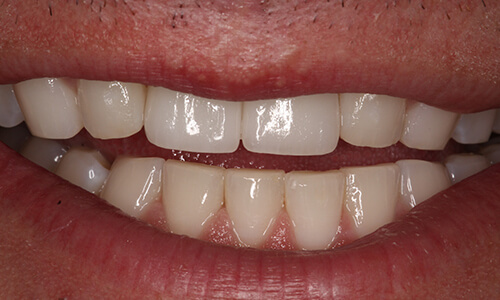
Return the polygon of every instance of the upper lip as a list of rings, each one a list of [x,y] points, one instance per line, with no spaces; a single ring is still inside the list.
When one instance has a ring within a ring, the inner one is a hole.
[[[2,56],[0,63],[0,82],[11,83],[34,77],[67,77],[102,80],[117,80],[162,86],[211,98],[234,100],[248,100],[327,92],[365,92],[392,95],[420,101],[452,111],[463,112],[479,111],[498,106],[500,96],[499,59],[500,39],[496,30],[500,11],[497,3],[489,3],[487,9],[481,5],[426,7],[420,11],[411,11],[404,5],[389,8],[379,4],[340,8],[328,2],[306,6],[243,4],[231,4],[175,5],[161,1],[137,2],[104,7],[94,4],[84,10],[67,3],[33,9],[32,4],[20,1],[2,7],[1,23],[16,22],[15,26],[7,26],[0,37]],[[480,14],[482,18],[468,18],[469,14]],[[391,26],[392,18],[397,18],[398,26]],[[455,37],[443,42],[446,35]]]

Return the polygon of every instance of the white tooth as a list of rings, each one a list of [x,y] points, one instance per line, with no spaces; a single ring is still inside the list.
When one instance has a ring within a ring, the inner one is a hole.
[[[452,184],[446,169],[442,164],[438,163],[419,160],[401,160],[395,163],[400,167],[401,175],[401,181],[400,192],[402,196],[402,200],[406,207],[411,208],[426,200],[432,196],[448,188]]]
[[[125,83],[117,81],[106,82],[102,81],[98,81],[80,80],[78,87],[78,100],[86,130],[94,137],[102,139],[118,138],[122,138],[130,136],[136,133],[142,128],[146,93],[146,86],[134,83]]]
[[[24,145],[31,136],[30,132],[24,124],[11,128],[0,128],[0,141],[6,144],[7,146],[15,151],[19,151]]]
[[[249,101],[243,103],[242,131],[242,141],[246,149],[253,152],[287,155],[319,155],[332,152],[337,146],[340,128],[339,103],[337,94],[320,94],[293,98],[271,100]]]
[[[76,185],[77,185],[92,193],[98,193],[101,189],[109,173],[109,163],[98,151],[89,149],[77,148],[71,148],[64,156],[58,166],[55,173],[61,177]]]
[[[203,164],[182,162],[168,159],[164,165],[163,174],[163,203],[166,214],[167,222],[171,231],[177,234],[183,234],[197,239],[202,233],[205,225],[209,219],[215,215],[218,210],[222,207],[224,198],[224,169],[220,167],[208,166]]]
[[[496,109],[495,119],[493,125],[492,131],[498,134],[500,133],[500,109]]]
[[[280,210],[282,209],[284,200],[284,171],[278,170],[229,169],[225,173],[225,202],[228,213],[234,225],[234,229],[241,242],[248,246],[257,247],[261,246],[267,237],[272,226]]]
[[[398,142],[402,134],[406,100],[385,95],[363,94],[340,94],[341,131],[340,135],[343,140],[351,144],[358,146],[366,146],[380,148],[389,146]]]
[[[448,170],[451,179],[454,184],[481,171],[489,167],[490,165],[488,161],[485,157],[481,155],[469,154],[457,154],[455,155],[451,155],[446,158],[445,166]]]
[[[123,157],[115,160],[113,164],[100,196],[108,202],[129,215],[135,217],[141,217],[141,213],[144,212],[146,207],[161,197],[161,182],[164,159],[155,157],[141,158],[135,158]]]
[[[145,131],[150,142],[163,148],[199,152],[222,153],[234,152],[239,147],[241,115],[241,103],[236,102],[207,99],[158,87],[148,87],[145,118]]]
[[[395,215],[396,205],[399,195],[398,191],[399,177],[400,175],[398,166],[394,164],[384,164],[375,166],[342,168],[341,170],[346,176],[345,204],[347,211],[353,222],[355,231],[359,237],[366,235],[374,231],[380,227],[392,221]]]
[[[482,149],[481,149],[480,153],[486,157],[488,161],[492,164],[495,164],[500,162],[500,144],[493,144],[495,145],[490,145]]]
[[[484,142],[488,141],[491,134],[492,129],[496,111],[494,109],[476,113],[466,114],[461,115],[458,121],[452,136],[454,140],[460,143],[465,144],[475,144]]]
[[[455,125],[458,118],[458,114],[446,111],[417,102],[412,103],[407,103],[407,109],[405,119],[405,124],[401,140],[402,143],[411,148],[426,150],[442,150],[448,142]]]
[[[63,139],[70,138],[77,134],[83,127],[83,122],[77,104],[76,86],[73,81],[64,79],[52,78],[40,78],[25,81],[14,85],[15,93],[27,124],[32,134],[41,138],[58,139]]]
[[[297,244],[300,248],[307,250],[313,250],[326,249],[332,242],[335,237],[340,221],[344,192],[344,173],[337,171],[317,172],[293,171],[285,175],[285,203],[287,211],[294,227],[294,231]]]
[[[24,117],[19,106],[16,98],[14,92],[13,85],[0,85],[0,127],[10,128],[15,126],[21,123],[24,119]]]
[[[31,137],[23,146],[20,152],[21,155],[38,165],[52,172],[54,172],[62,158],[66,152],[65,148],[58,142],[53,140],[44,139],[36,137]]]

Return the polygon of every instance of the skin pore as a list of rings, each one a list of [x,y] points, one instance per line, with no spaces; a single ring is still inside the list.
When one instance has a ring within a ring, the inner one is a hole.
[[[39,77],[64,77],[100,80],[117,80],[165,87],[206,97],[237,101],[263,99],[329,92],[362,92],[391,95],[416,100],[454,112],[471,112],[500,107],[500,4],[490,1],[249,1],[233,3],[226,1],[15,1],[4,0],[0,4],[0,83],[6,84]],[[432,198],[403,218],[352,244],[334,250],[314,252],[278,252],[224,247],[164,233],[119,213],[99,199],[32,165],[2,144],[0,150],[0,273],[1,297],[82,298],[94,297],[189,298],[359,298],[377,295],[396,298],[439,297],[465,297],[490,298],[499,292],[500,191],[496,186],[500,176],[500,167],[494,166]]]

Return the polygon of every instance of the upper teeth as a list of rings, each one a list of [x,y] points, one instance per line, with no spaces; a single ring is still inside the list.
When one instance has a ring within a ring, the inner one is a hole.
[[[224,153],[235,151],[241,138],[248,151],[278,154],[299,155],[321,155],[335,150],[339,137],[356,146],[385,147],[400,141],[409,147],[428,150],[443,149],[451,135],[460,143],[477,143],[487,141],[492,129],[495,116],[494,110],[477,114],[463,115],[455,128],[459,115],[415,102],[387,96],[363,94],[325,94],[282,99],[254,101],[245,103],[206,99],[157,87],[145,87],[139,84],[41,78],[18,83],[14,88],[20,108],[31,131],[36,136],[46,138],[69,138],[78,133],[84,126],[93,137],[104,139],[127,137],[144,128],[149,141],[160,147],[197,152]],[[3,86],[1,92],[10,96],[0,98],[0,125],[10,128],[23,120],[9,86]],[[478,126],[469,126],[472,121]]]

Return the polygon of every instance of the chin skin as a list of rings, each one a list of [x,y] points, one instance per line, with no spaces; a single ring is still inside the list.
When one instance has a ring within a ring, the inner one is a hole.
[[[13,83],[26,79],[46,76],[125,81],[161,86],[205,96],[235,101],[326,92],[366,92],[405,97],[457,112],[472,112],[500,106],[500,36],[499,32],[500,6],[496,1],[400,1],[315,1],[304,3],[230,3],[225,1],[172,3],[163,1],[106,2],[96,1],[92,4],[70,1],[6,1],[0,4],[0,83]],[[495,166],[431,198],[401,219],[350,245],[329,251],[311,252],[278,252],[231,248],[164,233],[121,214],[99,199],[32,165],[0,144],[0,270],[1,297],[148,298],[369,298],[495,298],[500,294],[500,227],[498,221],[500,214],[500,167]]]

